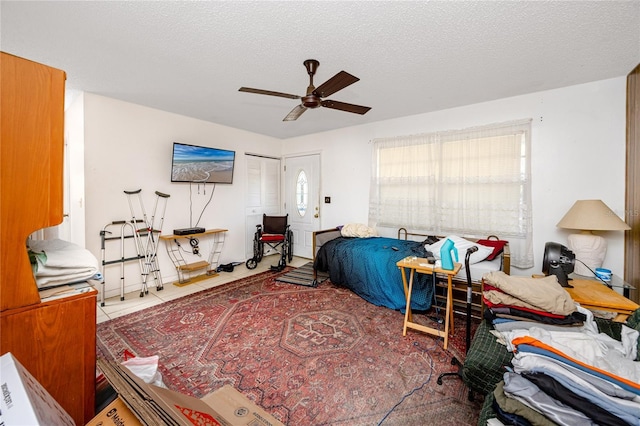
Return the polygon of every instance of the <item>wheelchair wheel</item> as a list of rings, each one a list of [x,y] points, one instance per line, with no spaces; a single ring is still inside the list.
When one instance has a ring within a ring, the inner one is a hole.
[[[258,263],[262,260],[263,256],[264,247],[264,243],[256,239],[255,241],[254,239],[254,258]]]
[[[246,267],[251,270],[256,268],[258,263],[256,259],[255,258],[251,258],[246,261]]]
[[[289,263],[292,261],[293,255],[293,232],[289,230],[287,237],[288,237],[287,246],[286,251],[287,249],[287,259]]]

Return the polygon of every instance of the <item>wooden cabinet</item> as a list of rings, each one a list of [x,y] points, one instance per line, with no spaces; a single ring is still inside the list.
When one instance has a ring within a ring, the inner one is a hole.
[[[8,54],[0,51],[1,108],[0,179],[0,354],[11,352],[75,420],[76,424],[83,425],[94,416],[96,352],[95,348],[96,318],[96,291],[46,302],[41,302],[26,250],[26,240],[34,231],[61,223],[63,214],[64,92],[66,73],[56,69]]]
[[[43,386],[73,418],[77,425],[83,425],[94,417],[95,407],[96,345],[95,325],[96,313],[96,295],[95,291],[90,294],[83,294],[2,312],[1,316],[0,343],[2,353],[11,352],[38,380]]]

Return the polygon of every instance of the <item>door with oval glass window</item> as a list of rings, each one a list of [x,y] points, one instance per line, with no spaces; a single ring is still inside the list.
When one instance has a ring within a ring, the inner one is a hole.
[[[320,153],[301,156],[285,158],[285,193],[286,213],[288,214],[290,227],[293,234],[293,254],[298,257],[313,258],[313,232],[319,230],[320,224],[319,196],[320,176]]]

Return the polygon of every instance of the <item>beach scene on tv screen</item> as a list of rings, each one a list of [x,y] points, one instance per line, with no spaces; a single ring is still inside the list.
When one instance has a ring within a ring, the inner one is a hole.
[[[234,157],[235,153],[231,151],[222,150],[210,148],[175,144],[174,148],[172,170],[172,181],[177,182],[192,182],[231,183],[233,175]]]

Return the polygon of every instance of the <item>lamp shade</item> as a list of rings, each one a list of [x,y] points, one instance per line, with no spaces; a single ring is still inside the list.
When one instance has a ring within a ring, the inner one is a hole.
[[[622,231],[631,229],[628,225],[613,212],[605,203],[600,200],[577,200],[574,204],[557,225],[559,228],[589,231]]]
[[[576,258],[575,273],[581,275],[590,276],[595,268],[601,267],[606,255],[607,245],[606,240],[601,236],[592,234],[591,231],[622,231],[632,229],[600,200],[577,200],[557,225],[560,228],[580,230],[582,233],[569,235],[568,240],[569,247],[575,254]]]

